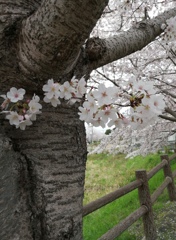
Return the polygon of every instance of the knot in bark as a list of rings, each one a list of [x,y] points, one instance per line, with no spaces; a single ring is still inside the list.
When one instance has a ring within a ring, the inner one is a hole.
[[[106,52],[106,48],[105,41],[97,37],[89,39],[88,40],[86,43],[86,52],[89,59],[90,60],[94,61],[96,60],[100,60],[98,59],[102,58],[103,54]]]

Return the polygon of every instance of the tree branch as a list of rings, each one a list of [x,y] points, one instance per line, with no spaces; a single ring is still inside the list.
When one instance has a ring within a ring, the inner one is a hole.
[[[176,122],[176,118],[172,117],[169,117],[165,115],[159,115],[160,118],[174,122]]]
[[[98,49],[98,45],[100,45],[100,50],[101,52],[103,48],[103,53],[98,56],[97,52],[98,59],[97,57],[93,58],[93,53],[95,50],[93,46],[91,46],[92,48],[90,52],[89,45],[88,43],[87,46],[87,51],[90,56],[91,53],[90,64],[89,66],[91,70],[92,70],[114,61],[124,57],[133,53],[140,50],[146,46],[151,42],[155,40],[155,38],[161,34],[163,30],[161,29],[161,25],[166,22],[166,20],[172,17],[176,16],[176,8],[169,10],[154,18],[150,20],[146,20],[138,23],[133,27],[127,31],[106,39],[100,39],[96,40],[94,37],[94,46]],[[92,39],[88,40],[92,42]]]
[[[89,35],[103,11],[109,0],[82,0],[84,1],[76,0],[67,1],[63,0],[43,0],[37,11],[23,22],[19,43],[19,52],[20,66],[26,74],[35,75],[42,77],[58,77],[58,75],[66,74],[72,70],[76,63],[79,57],[81,47]]]
[[[175,118],[176,118],[176,112],[171,110],[170,108],[165,108],[165,111],[171,115]]]
[[[172,93],[168,92],[170,91],[165,90],[161,90],[161,92],[162,92],[172,97],[172,98],[176,98],[176,95]]]

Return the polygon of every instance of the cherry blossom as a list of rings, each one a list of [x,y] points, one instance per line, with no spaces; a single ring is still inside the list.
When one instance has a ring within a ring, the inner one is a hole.
[[[64,99],[69,100],[72,96],[72,94],[75,94],[75,89],[71,86],[69,82],[68,81],[66,82],[62,85],[61,85],[59,89],[60,91],[60,98],[66,98]]]
[[[20,100],[22,100],[26,91],[25,90],[21,88],[17,90],[15,87],[12,87],[8,93],[7,91],[7,98],[11,100],[10,101],[15,103],[19,101]]]
[[[80,112],[78,113],[80,116],[80,120],[84,121],[88,123],[90,122],[93,116],[93,114],[91,113],[89,108],[86,108],[84,104],[83,103],[83,107],[79,106],[81,107],[78,108]]]
[[[99,84],[98,89],[99,90],[95,90],[93,93],[94,96],[97,100],[99,105],[102,106],[106,104],[107,105],[111,103],[112,103],[111,94],[111,92],[108,87],[107,89],[104,84]]]
[[[165,107],[165,103],[163,99],[163,96],[161,95],[153,95],[148,98],[144,98],[142,99],[142,103],[143,103],[145,107],[146,105],[146,111],[148,107],[149,108],[151,108],[149,109],[159,115],[160,114],[161,114]]]
[[[8,119],[10,123],[10,125],[14,125],[18,126],[21,120],[22,122],[23,118],[23,117],[16,112],[14,111],[10,111],[10,114],[6,116],[6,119]]]
[[[36,120],[36,115],[41,113],[40,109],[42,109],[42,105],[39,103],[40,99],[38,96],[34,95],[31,101],[28,103],[29,109],[27,112],[29,115],[31,120],[34,121]],[[25,115],[25,119],[27,119],[27,115]],[[29,125],[27,122],[26,125]]]
[[[30,116],[26,114],[25,117],[25,119],[21,121],[20,121],[18,125],[16,125],[16,128],[20,128],[21,130],[25,130],[26,128],[26,126],[28,126],[32,125],[32,121],[30,120],[32,120]]]
[[[97,127],[102,126],[100,127],[105,128],[105,124],[103,120],[101,120],[103,119],[99,117],[95,117],[94,119],[89,122],[95,127]]]
[[[116,117],[111,119],[108,123],[107,126],[110,127],[115,126],[117,128],[121,128],[123,124],[122,119],[121,119],[116,116]]]
[[[87,97],[87,101],[84,102],[84,106],[88,109],[89,109],[91,114],[96,113],[98,110],[98,105],[97,105],[95,100],[94,97],[92,97],[88,92]]]
[[[43,91],[46,92],[45,95],[47,99],[50,99],[54,97],[59,97],[59,85],[58,83],[54,83],[54,80],[53,79],[49,79],[47,83],[47,85],[46,83],[43,87]]]
[[[61,102],[58,98],[54,96],[50,99],[49,99],[45,96],[43,100],[45,101],[43,102],[50,103],[52,103],[50,104],[54,107],[56,107],[61,104]]]
[[[42,113],[38,110],[42,109],[42,106],[39,102],[40,98],[38,96],[34,95],[32,99],[29,103],[28,105],[29,107],[29,111],[30,113],[35,114]]]
[[[83,96],[86,92],[87,90],[86,86],[86,82],[83,76],[78,82],[78,79],[74,78],[76,77],[73,77],[70,82],[70,84],[73,88],[75,90],[71,92],[72,95],[68,103],[72,105],[73,104],[76,102],[80,102]]]
[[[113,119],[117,117],[117,116],[115,111],[116,110],[110,107],[106,107],[105,109],[99,111],[97,115],[97,117],[102,119],[104,123],[107,123],[109,119]]]
[[[76,97],[78,98],[82,98],[82,96],[86,93],[87,89],[86,86],[86,82],[84,78],[83,77],[78,81],[76,89]]]
[[[138,92],[139,90],[141,93],[145,93],[147,92],[149,94],[155,94],[156,92],[156,90],[154,90],[154,86],[152,82],[148,82],[140,80],[138,81],[133,81],[133,90]]]
[[[163,100],[163,96],[161,95],[153,95],[155,96],[151,96],[151,100],[152,100],[154,105],[157,109],[162,111],[164,109],[165,105],[165,101]]]
[[[70,85],[74,88],[76,88],[78,84],[78,82],[79,80],[75,78],[77,77],[73,76],[70,82]]]

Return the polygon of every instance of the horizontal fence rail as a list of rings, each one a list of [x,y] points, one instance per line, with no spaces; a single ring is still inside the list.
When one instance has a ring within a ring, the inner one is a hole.
[[[154,222],[152,206],[154,203],[167,187],[168,191],[170,201],[176,201],[176,191],[174,183],[174,179],[176,176],[176,170],[172,172],[170,164],[172,160],[176,159],[176,149],[174,154],[169,157],[166,155],[161,155],[161,162],[147,173],[146,170],[136,170],[136,180],[120,188],[115,191],[108,194],[88,204],[83,207],[83,217],[106,205],[133,191],[133,190],[138,189],[139,200],[141,207],[140,207],[111,229],[99,238],[98,240],[113,240],[117,237],[128,228],[141,217],[143,218],[144,232],[146,240],[156,240],[157,236],[156,230]],[[154,191],[152,195],[150,195],[149,185],[148,184],[148,180],[152,178],[159,170],[163,169],[165,178],[161,185]]]
[[[146,206],[142,206],[139,208],[131,214],[121,222],[113,228],[109,230],[109,231],[99,238],[99,240],[107,240],[116,238],[116,236],[118,236],[123,232],[135,222],[146,213],[147,213],[148,209],[147,210]]]
[[[171,161],[175,159],[176,157],[176,153],[174,154],[173,155],[169,157],[169,161]]]
[[[142,183],[140,180],[136,180],[123,187],[100,198],[88,204],[83,207],[83,216],[85,216],[98,209],[108,204],[132,191],[136,189],[143,184]]]
[[[170,177],[166,177],[166,178],[162,184],[157,188],[151,196],[151,200],[153,204],[157,199],[163,192],[166,187],[167,187],[170,182],[171,184],[172,179]]]
[[[147,176],[148,180],[151,178],[160,170],[165,166],[168,164],[167,160],[162,160],[162,162],[156,166],[147,173]]]

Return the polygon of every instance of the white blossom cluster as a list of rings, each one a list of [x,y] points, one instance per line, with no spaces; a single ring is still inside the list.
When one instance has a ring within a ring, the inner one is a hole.
[[[12,87],[8,93],[7,91],[7,95],[0,95],[0,97],[4,98],[4,101],[1,106],[2,112],[0,113],[5,113],[6,115],[6,119],[8,119],[10,124],[11,125],[15,125],[16,128],[20,128],[21,130],[25,130],[26,126],[32,125],[32,121],[36,121],[36,115],[41,113],[40,109],[42,109],[42,105],[39,102],[40,98],[36,95],[34,94],[33,98],[30,100],[29,99],[25,100],[24,99],[25,90],[21,88],[19,89],[14,88],[16,87]]]
[[[87,100],[84,102],[82,107],[79,107],[80,113],[80,120],[90,123],[95,127],[100,126],[104,128],[107,124],[108,127],[113,127],[111,126],[119,127],[131,125],[133,129],[137,129],[145,126],[153,121],[155,121],[158,115],[161,114],[165,107],[165,103],[161,94],[157,94],[152,83],[148,82],[138,81],[133,80],[130,82],[128,82],[128,93],[120,94],[119,88],[115,86],[113,87],[107,87],[103,84],[99,84],[98,89],[90,91],[87,95]],[[130,109],[130,116],[126,116],[118,111],[118,101],[120,97],[126,97],[127,102]]]
[[[164,110],[165,106],[165,101],[164,103],[163,95],[157,93],[152,82],[146,82],[141,80],[139,81],[134,81],[132,82],[130,87],[132,88],[132,95],[130,99],[131,105],[130,110],[131,120],[130,125],[131,125],[133,129],[137,129],[142,128],[156,121],[158,115],[162,114]]]
[[[79,103],[86,93],[86,99],[79,108],[79,115],[81,120],[91,124],[96,127],[100,126],[104,128],[106,124],[110,127],[113,126],[118,127],[130,125],[135,129],[150,123],[156,119],[157,115],[161,114],[164,109],[165,105],[162,95],[156,94],[152,83],[133,80],[129,82],[124,94],[119,94],[119,88],[115,86],[106,88],[104,84],[99,84],[98,89],[91,88],[91,90],[87,93],[86,82],[84,78],[82,78],[78,81],[74,76],[70,82],[66,82],[62,85],[56,82],[56,84],[52,78],[48,80],[47,84],[43,86],[44,96],[45,94],[44,101],[55,107],[61,103],[60,99],[68,100],[69,104],[74,104],[77,100]],[[32,100],[23,101],[25,90],[21,89],[18,90],[13,86],[6,95],[0,95],[5,99],[1,106],[2,110],[2,113],[6,113],[6,119],[8,119],[11,125],[15,125],[18,128],[24,130],[27,126],[32,124],[32,121],[36,120],[36,115],[40,113],[41,105],[39,102],[40,98],[36,95],[33,96]],[[126,116],[118,111],[117,107],[120,97],[125,97],[130,108],[130,116]],[[10,103],[10,110],[7,109]]]
[[[111,119],[112,121],[117,119],[117,116],[116,111],[113,105],[112,106],[113,102],[115,104],[118,98],[118,93],[119,89],[116,87],[107,87],[106,88],[104,84],[99,84],[98,89],[93,91],[93,89],[87,94],[87,98],[82,107],[79,107],[80,113],[79,112],[80,118],[80,120],[90,123],[97,127],[100,126],[104,128],[106,123]],[[123,120],[122,120],[122,121],[126,122]]]
[[[83,77],[78,81],[74,76],[69,83],[67,80],[63,85],[62,85],[56,82],[55,83],[53,79],[49,79],[46,85],[43,86],[44,96],[45,94],[44,101],[47,103],[51,103],[53,107],[57,107],[57,105],[61,104],[61,102],[59,98],[67,100],[69,100],[69,103],[72,104],[76,102],[79,102],[83,96],[86,92],[86,82],[84,78]]]
[[[24,95],[26,92],[23,88],[18,89],[12,87],[8,93],[7,91],[7,95],[0,95],[4,100],[1,106],[1,113],[6,114],[6,119],[9,119],[10,125],[14,125],[22,130],[25,130],[26,126],[32,125],[32,121],[36,121],[36,115],[41,113],[42,106],[39,102],[40,98],[35,93],[31,100],[24,100]],[[61,103],[60,100],[61,99],[69,100],[69,104],[72,104],[76,102],[80,102],[83,96],[86,92],[86,82],[84,78],[82,78],[78,81],[74,76],[70,82],[66,82],[62,85],[56,82],[56,84],[53,79],[49,79],[47,83],[43,86],[44,96],[44,102],[50,103],[55,107]]]

